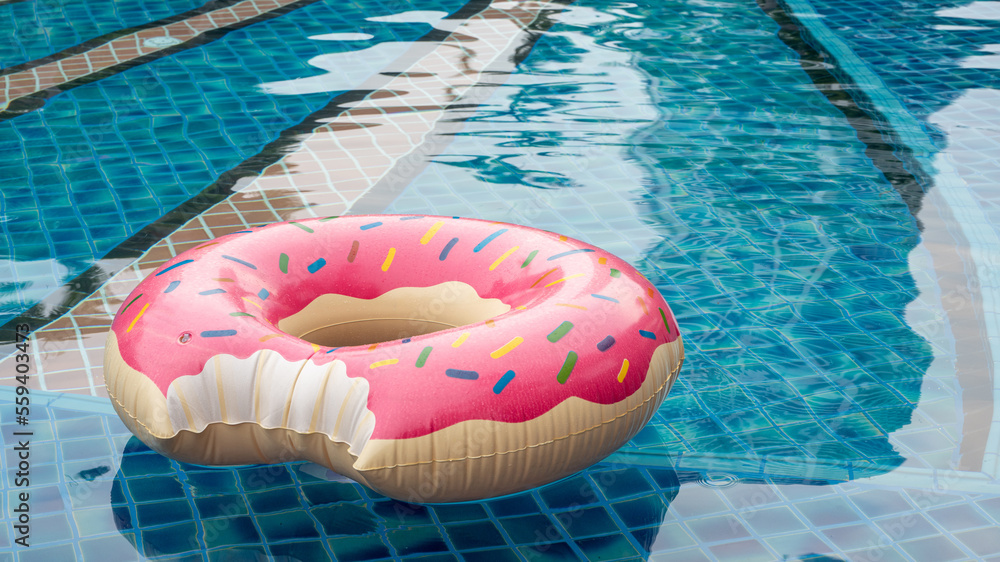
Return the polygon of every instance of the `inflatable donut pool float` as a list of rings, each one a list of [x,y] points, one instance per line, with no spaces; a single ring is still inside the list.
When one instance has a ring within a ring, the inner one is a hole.
[[[310,460],[392,497],[411,502],[464,501],[512,493],[550,482],[586,467],[616,450],[644,426],[667,394],[683,362],[683,347],[673,315],[656,289],[627,263],[593,246],[548,232],[503,223],[435,216],[348,216],[278,223],[229,234],[186,251],[162,265],[135,288],[114,318],[105,351],[105,382],[114,406],[130,430],[150,447],[176,460],[205,465],[235,465]]]

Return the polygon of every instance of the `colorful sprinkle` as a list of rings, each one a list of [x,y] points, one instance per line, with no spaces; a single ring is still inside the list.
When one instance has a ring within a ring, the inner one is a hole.
[[[548,271],[535,281],[530,287],[531,288],[535,287],[539,283],[546,277],[557,270],[557,268],[555,268]]]
[[[241,297],[244,301],[252,305],[262,309],[261,305],[251,300],[246,297]]]
[[[505,253],[498,258],[490,265],[489,270],[492,271],[501,263],[511,255],[516,252],[519,248],[519,246],[514,246]]]
[[[314,262],[307,267],[310,274],[314,274],[326,265],[327,262],[323,258],[319,258]]]
[[[425,245],[430,242],[430,241],[444,224],[444,221],[437,221],[427,230],[420,240],[420,245]]]
[[[282,334],[269,334],[259,338],[259,342],[265,342],[272,339],[284,337],[284,335]]]
[[[426,346],[421,352],[417,359],[415,366],[417,368],[422,368],[425,364],[433,348],[430,346]]]
[[[538,253],[538,250],[533,250],[528,256],[524,262],[522,263],[521,268],[524,268],[528,266],[532,261]]]
[[[524,341],[524,337],[516,336],[504,345],[491,353],[490,356],[495,359],[497,359],[505,355],[520,345]]]
[[[645,315],[648,315],[648,310],[644,301],[641,296],[637,296],[637,300],[642,307],[643,311]]]
[[[549,334],[548,334],[547,338],[550,342],[555,343],[559,341],[563,337],[574,327],[574,324],[568,321],[564,321],[555,329]]]
[[[198,246],[194,248],[196,250],[205,248],[218,244],[218,242],[217,241],[214,241]]]
[[[290,221],[289,224],[291,224],[303,230],[308,233],[314,233],[314,231],[310,228],[306,226],[296,222]]]
[[[491,319],[489,319],[485,321],[485,325],[490,328],[496,327],[495,326],[495,321]]]
[[[187,259],[170,266],[163,270],[155,274],[155,276],[159,276],[178,267],[185,265],[194,261],[195,260]]]
[[[452,344],[452,348],[457,348],[463,344],[467,340],[469,336],[469,332],[463,332]]]
[[[653,288],[647,288],[647,294],[648,294],[650,298],[655,298],[655,292]]]
[[[389,269],[393,261],[396,252],[395,248],[391,247],[388,252],[386,257],[381,267],[381,271],[385,272]]]
[[[262,288],[258,293],[257,295],[261,300],[265,300],[269,297],[269,293],[266,289]]]
[[[254,317],[252,314],[244,312],[233,312],[229,314],[231,315],[229,316],[238,317]]]
[[[281,253],[279,257],[279,270],[284,274],[288,274],[289,257],[286,253]]]
[[[620,270],[612,268],[610,270],[610,276],[614,278],[618,278],[622,275],[621,274]]]
[[[409,343],[411,340],[411,338],[406,338],[400,341],[402,342],[400,343],[404,344]]]
[[[397,364],[399,362],[399,358],[390,358],[392,359],[387,359],[375,362],[370,365],[370,369],[374,369],[380,367]]]
[[[119,315],[123,314],[133,303],[141,297],[142,297],[144,293],[141,293],[138,295],[129,302],[119,313]]]
[[[375,344],[371,344],[367,349],[368,352],[372,352],[373,351],[377,348],[378,344],[376,342]]]
[[[176,289],[180,284],[181,282],[178,280],[176,280],[171,282],[163,292],[165,293],[169,293]]]
[[[327,216],[329,217],[324,217],[319,219],[319,222],[326,222],[339,218],[338,216]]]
[[[564,242],[568,240],[568,237],[564,235],[559,235],[558,240]]]
[[[666,318],[664,310],[661,308],[659,308],[660,315],[666,330],[668,334],[672,333],[668,322]]]
[[[459,240],[458,238],[452,238],[445,246],[442,251],[439,257],[439,261],[445,261],[448,255],[451,250]]]
[[[557,381],[561,384],[565,384],[569,377],[577,361],[578,357],[577,353],[571,350],[567,355],[567,356],[557,376]]]
[[[128,327],[126,333],[130,332],[149,306],[150,303],[146,302],[142,308],[132,321]]]
[[[383,223],[379,221],[380,222],[375,222],[363,225],[359,228],[362,230],[368,230],[382,225]]]
[[[610,335],[609,335],[597,344],[597,349],[602,352],[604,352],[612,346],[614,345],[616,340]]]
[[[224,283],[233,283],[234,281],[233,279],[227,278],[212,278],[212,280],[217,282]]]
[[[492,241],[507,231],[508,229],[504,228],[496,231],[488,236],[479,243],[473,250],[476,254],[483,249]]]
[[[616,303],[620,303],[617,299],[610,297],[598,294],[591,294],[591,296],[597,298],[609,301]]]
[[[216,289],[212,289],[204,291],[197,293],[200,295],[210,295],[222,293],[226,293],[225,289],[217,288]]]
[[[654,333],[649,331],[639,329],[639,334],[643,337],[651,339],[656,339],[656,337]]]
[[[594,252],[594,249],[576,249],[557,254],[547,258],[547,261],[552,261],[560,258],[579,253],[583,253]]]
[[[314,353],[319,351],[321,348],[322,347],[317,344],[313,343],[310,343],[311,347],[314,352]]]
[[[237,331],[233,329],[227,329],[225,330],[209,330],[200,332],[201,337],[222,337],[233,336],[237,334]]]
[[[588,310],[587,307],[566,303],[556,303],[556,306],[561,306],[579,309],[582,310]]]
[[[546,288],[555,285],[574,278],[580,277],[584,275],[583,273],[577,273],[579,274],[574,274],[557,280],[549,283],[544,287]]]
[[[359,250],[360,243],[356,240],[354,240],[350,251],[347,257],[347,261],[352,264],[356,257]]]
[[[493,391],[496,394],[500,394],[508,384],[512,381],[515,376],[515,372],[512,370],[508,370],[494,386]]]
[[[605,257],[601,257],[598,259],[598,263],[602,265],[603,265],[607,263],[607,258]]]
[[[238,258],[232,256],[226,255],[222,255],[223,258],[240,264],[245,266],[256,271],[257,267],[253,264]]]
[[[424,215],[413,215],[415,216],[410,216],[402,217],[398,220],[403,221],[412,220],[424,218]]]
[[[617,379],[619,383],[623,382],[627,374],[629,367],[629,363],[628,359],[623,359],[623,363],[618,374]]]
[[[470,380],[474,380],[478,379],[478,373],[474,371],[463,370],[455,369],[446,369],[445,374],[450,377],[463,379]]]
[[[340,347],[336,347],[327,351],[326,354],[329,354],[334,352],[340,349]],[[335,216],[334,218],[336,218]]]

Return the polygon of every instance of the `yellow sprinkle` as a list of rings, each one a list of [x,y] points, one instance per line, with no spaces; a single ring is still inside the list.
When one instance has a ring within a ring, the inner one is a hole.
[[[390,248],[384,262],[381,267],[383,272],[387,271],[391,265],[395,254],[395,248]]]
[[[535,287],[541,281],[550,274],[556,271],[555,267],[544,274],[531,285],[531,288]]]
[[[144,313],[148,307],[150,303],[146,302],[140,311],[135,317],[130,324],[126,331],[126,333],[130,332],[133,328],[139,319]]]
[[[234,280],[229,278],[212,278],[213,281],[230,283],[234,282]]]
[[[374,369],[379,367],[396,364],[400,361],[396,358],[391,359],[387,359],[375,362],[370,365],[370,369]]]
[[[489,270],[492,271],[502,262],[507,258],[518,250],[520,246],[515,246],[510,249],[490,265]]]
[[[526,310],[527,308],[526,306],[520,305],[516,307],[515,306],[515,310]]]
[[[569,239],[564,235],[560,235],[559,238],[560,241],[566,241]]]
[[[199,249],[206,248],[213,245],[218,244],[218,242],[211,242],[197,247],[194,249]]]
[[[376,343],[377,344],[372,344],[368,347],[367,351],[369,352],[374,351],[377,347],[378,344]]]
[[[503,356],[511,351],[521,344],[524,340],[523,337],[517,336],[498,349],[492,352],[490,355],[492,358],[497,359]]]
[[[464,332],[453,342],[452,347],[457,348],[465,342],[469,336],[469,332]]]
[[[582,310],[587,310],[587,308],[583,306],[575,305],[567,303],[556,303],[557,306],[561,306],[574,308]]]
[[[246,297],[241,297],[242,299],[243,300],[257,307],[258,308],[262,309],[261,305],[254,301],[249,299]]]
[[[571,279],[583,276],[583,273],[579,273],[577,274],[571,275],[557,280],[545,285],[546,288],[557,284],[565,281]]]
[[[314,352],[318,352],[320,350],[320,346],[314,343],[311,343],[312,348]]]
[[[602,265],[607,263],[607,258],[605,257],[600,257],[598,260],[599,264],[601,264]]]
[[[623,382],[627,374],[629,367],[629,361],[624,358],[622,366],[618,375],[617,379],[619,383]]]
[[[265,342],[271,339],[283,337],[283,334],[269,334],[259,338],[259,342]]]
[[[420,244],[425,245],[432,239],[445,222],[439,221],[433,224],[423,236],[420,240]]]
[[[488,327],[492,328],[496,325],[495,324],[494,320],[490,319],[485,321],[485,325]]]

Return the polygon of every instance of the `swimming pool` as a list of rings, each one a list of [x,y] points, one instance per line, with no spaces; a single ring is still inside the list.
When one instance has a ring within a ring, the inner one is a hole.
[[[21,49],[2,53],[7,106],[0,119],[3,173],[4,285],[0,292],[7,350],[17,324],[31,325],[31,548],[18,547],[14,393],[15,359],[1,361],[6,504],[0,558],[21,560],[330,558],[771,560],[819,555],[852,560],[965,560],[1000,555],[994,536],[1000,517],[1000,418],[995,407],[997,220],[991,189],[997,161],[992,98],[1000,2],[839,4],[817,0],[630,2],[323,2],[101,3],[85,17],[59,1],[0,2]],[[460,215],[532,225],[585,240],[620,255],[653,281],[671,304],[687,342],[687,361],[676,386],[650,424],[608,460],[564,481],[516,496],[468,504],[425,506],[395,503],[310,463],[214,470],[168,461],[131,438],[112,411],[102,386],[101,351],[111,317],[138,279],[176,253],[214,236],[273,220],[372,212]],[[88,21],[68,43],[65,19]]]

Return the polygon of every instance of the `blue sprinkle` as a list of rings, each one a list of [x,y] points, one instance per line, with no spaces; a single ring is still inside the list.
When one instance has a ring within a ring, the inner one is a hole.
[[[222,257],[245,266],[251,269],[257,270],[256,266],[250,263],[238,258],[227,255],[223,255]]]
[[[406,338],[401,341],[401,343],[409,343],[411,340],[411,338]]]
[[[336,348],[331,349],[326,352],[326,354],[332,353],[333,352],[339,349],[340,349],[340,347],[336,347]]]
[[[195,260],[187,259],[189,260],[184,260],[173,265],[154,275],[159,276],[173,269],[192,262]]]
[[[597,349],[602,352],[604,352],[615,344],[615,339],[610,335],[609,335],[597,344]]]
[[[446,369],[445,374],[450,377],[463,379],[470,380],[474,380],[478,378],[478,373],[474,371],[461,370],[455,369]]]
[[[424,216],[420,215],[416,216],[410,216],[402,217],[398,220],[403,221],[424,218]]]
[[[640,329],[639,331],[640,335],[646,338],[652,339],[656,339],[656,335],[652,332]]]
[[[250,230],[245,230],[243,231],[239,231],[231,233],[230,234],[248,233],[252,233],[252,231]]]
[[[491,241],[495,239],[507,231],[508,229],[504,228],[495,232],[488,236],[479,243],[473,250],[473,251],[477,253],[487,246]]]
[[[199,293],[199,295],[210,295],[222,293],[226,293],[226,291],[220,288],[216,288],[216,289],[207,290]]]
[[[223,337],[236,335],[238,331],[231,329],[226,330],[216,330],[202,331],[200,335],[203,337]]]
[[[307,267],[307,270],[312,274],[316,273],[320,269],[326,265],[326,259],[320,258]]]
[[[266,300],[269,296],[269,293],[266,289],[262,288],[258,293],[258,297],[262,300]]]
[[[616,303],[620,303],[617,299],[610,297],[598,294],[593,294],[590,296],[597,298],[610,301]]]
[[[180,282],[179,280],[176,280],[171,282],[168,286],[163,292],[165,293],[169,293],[171,292],[179,286]]]
[[[512,370],[508,370],[494,386],[493,391],[496,394],[500,394],[509,383],[515,376],[515,372]]]
[[[459,240],[458,238],[452,238],[446,245],[443,249],[439,257],[439,261],[445,261],[448,255],[451,250]]]
[[[576,249],[554,255],[548,258],[547,257],[547,261],[551,261],[557,259],[570,255],[578,253],[594,252],[594,249]]]
[[[359,228],[362,230],[366,230],[380,226],[384,223],[381,222],[373,222],[375,223],[371,223],[364,225],[363,225]]]

